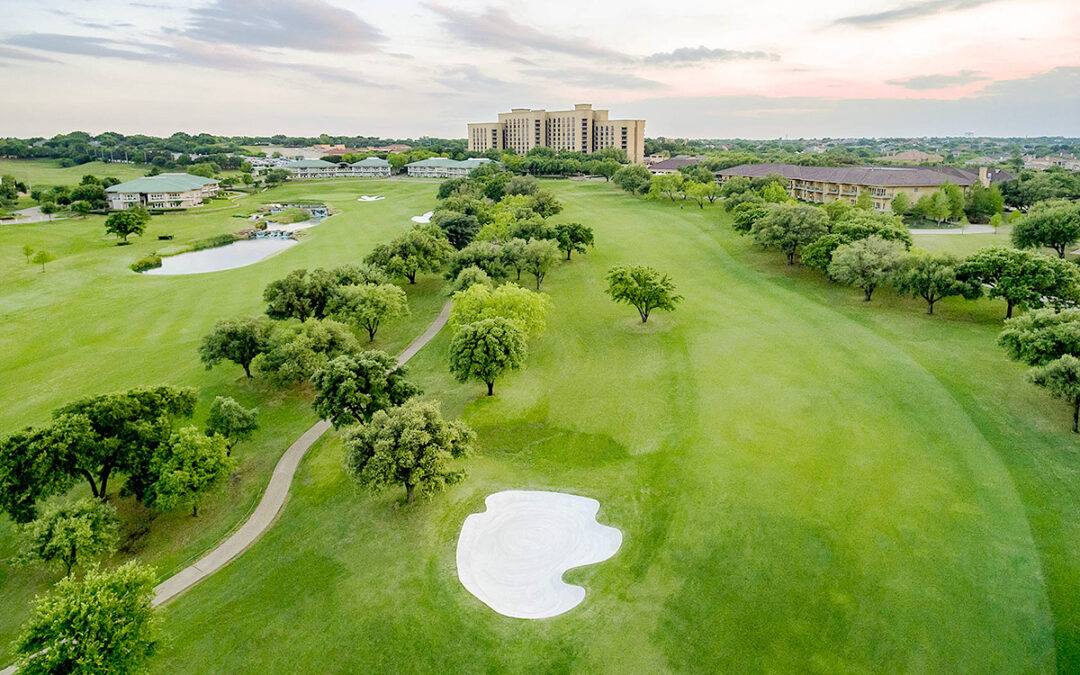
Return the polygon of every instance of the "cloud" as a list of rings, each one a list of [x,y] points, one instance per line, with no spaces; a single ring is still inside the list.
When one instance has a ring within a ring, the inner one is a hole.
[[[387,40],[382,32],[350,11],[330,5],[323,0],[216,0],[210,4],[192,10],[189,22],[178,34],[184,37],[209,43],[242,45],[248,47],[280,47],[310,51],[344,53],[370,52],[377,51],[377,44]]]
[[[44,51],[62,54],[85,56],[107,57],[141,61],[154,61],[158,62],[166,60],[165,56],[156,52],[125,48],[133,45],[95,37],[48,33],[32,33],[12,36],[6,40],[8,44]]]
[[[506,10],[490,7],[479,14],[472,14],[439,4],[428,4],[427,7],[441,16],[443,27],[456,37],[472,45],[516,52],[520,52],[523,48],[584,58],[591,58],[629,62],[631,57],[616,51],[601,47],[582,39],[567,38],[542,32],[534,28],[514,21]]]
[[[706,62],[727,62],[741,60],[763,60],[776,61],[780,59],[778,54],[761,51],[745,51],[717,48],[713,49],[701,46],[678,48],[669,52],[658,52],[642,58],[645,65],[672,66],[683,66]]]
[[[5,59],[40,62],[57,63],[56,60],[25,51],[0,46],[0,59]]]
[[[990,80],[990,78],[973,70],[963,70],[954,75],[944,75],[940,74],[919,76],[914,76],[904,79],[887,80],[887,84],[898,86],[917,91],[948,89],[966,85],[974,82]]]
[[[522,71],[526,75],[548,79],[562,84],[584,88],[645,90],[661,88],[666,86],[659,82],[647,79],[628,73],[583,70],[577,69],[531,69]]]
[[[836,20],[834,25],[847,25],[866,28],[880,27],[888,24],[974,8],[1000,0],[923,0],[919,2],[911,2],[892,9],[880,12],[847,16]]]
[[[494,89],[508,86],[507,82],[484,74],[474,65],[460,65],[442,69],[439,83],[452,88],[464,91],[473,91],[478,88]]]

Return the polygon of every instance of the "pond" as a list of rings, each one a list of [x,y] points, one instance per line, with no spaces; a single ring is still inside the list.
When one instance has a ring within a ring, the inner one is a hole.
[[[224,246],[185,253],[162,258],[162,267],[147,270],[142,274],[155,275],[174,275],[195,274],[239,268],[259,262],[273,254],[296,245],[297,240],[284,238],[266,238],[239,241]]]

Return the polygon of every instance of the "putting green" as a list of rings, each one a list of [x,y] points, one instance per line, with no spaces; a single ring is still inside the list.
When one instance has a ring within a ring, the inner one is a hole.
[[[157,672],[287,671],[291,670],[508,671],[1045,671],[1073,659],[1076,553],[1067,545],[1049,556],[1048,546],[1077,514],[1049,476],[1075,468],[1067,457],[1029,469],[986,411],[1017,422],[1025,447],[1067,448],[1067,429],[1048,430],[1059,417],[993,347],[995,306],[946,302],[941,316],[927,320],[916,303],[888,298],[867,308],[847,289],[827,286],[802,270],[788,270],[730,233],[719,210],[635,200],[604,184],[552,183],[567,207],[557,220],[585,222],[596,230],[597,249],[551,271],[544,285],[555,303],[547,336],[533,342],[527,368],[502,380],[493,399],[446,373],[447,334],[440,335],[409,364],[428,395],[478,429],[480,450],[464,483],[424,504],[402,508],[395,493],[377,497],[356,492],[343,475],[340,441],[326,437],[305,459],[280,522],[245,555],[165,609],[172,641],[152,663]],[[624,540],[616,558],[567,573],[566,582],[589,587],[589,601],[565,615],[534,623],[494,615],[459,585],[454,565],[456,539],[465,516],[482,510],[484,496],[506,489],[554,490],[589,495],[603,504],[601,522],[618,523]],[[685,299],[676,314],[659,314],[642,328],[627,307],[613,305],[603,294],[603,273],[611,264],[649,263],[671,273]],[[1030,521],[1028,507],[1054,510]],[[987,376],[985,391],[967,377]]]

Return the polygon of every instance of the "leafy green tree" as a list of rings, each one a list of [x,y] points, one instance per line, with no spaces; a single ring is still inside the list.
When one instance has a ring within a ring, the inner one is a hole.
[[[339,287],[330,302],[330,313],[340,320],[354,324],[367,331],[371,342],[382,323],[391,319],[409,314],[407,299],[404,290],[393,284],[364,284]]]
[[[438,272],[453,252],[453,247],[439,228],[435,225],[433,229],[418,226],[387,244],[377,245],[364,261],[382,269],[391,277],[407,279],[410,284],[415,284],[417,274]]]
[[[421,389],[406,379],[407,372],[404,366],[399,366],[395,359],[380,351],[365,351],[354,354],[339,356],[329,361],[311,376],[316,392],[312,407],[321,417],[328,419],[337,427],[368,422],[374,413],[403,403],[410,398],[421,393]]]
[[[831,223],[835,223],[850,217],[854,209],[853,205],[846,199],[834,199],[825,203],[822,207],[826,213]]]
[[[1045,388],[1053,396],[1067,401],[1072,406],[1072,433],[1080,433],[1080,359],[1070,355],[1065,355],[1044,365],[1034,368],[1029,374],[1030,381],[1038,386]]]
[[[45,273],[45,266],[50,262],[54,261],[58,258],[52,253],[42,250],[35,253],[31,259],[31,262],[36,265],[41,264],[41,273]]]
[[[346,264],[329,270],[335,285],[342,286],[368,284],[386,284],[390,279],[382,269],[368,264]]]
[[[24,244],[22,248],[22,252],[26,260],[27,265],[31,263],[31,257],[35,251],[30,245]]]
[[[516,280],[520,282],[522,273],[525,269],[525,253],[527,241],[520,238],[513,238],[502,245],[501,252],[501,261],[506,268],[516,271]]]
[[[116,549],[118,523],[115,509],[110,505],[99,500],[85,499],[72,503],[60,503],[47,506],[41,516],[19,528],[20,548],[20,561],[60,566],[65,569],[65,575],[69,576],[75,566],[83,566],[96,558],[110,554]]]
[[[770,204],[765,207],[765,215],[758,219],[752,226],[751,232],[759,244],[767,248],[775,248],[780,250],[786,255],[788,264],[794,264],[795,257],[802,247],[808,245],[828,232],[828,217],[821,208],[800,204],[788,204]]]
[[[268,304],[266,314],[270,317],[276,319],[297,318],[303,320],[310,318],[322,319],[327,315],[327,306],[338,284],[338,278],[334,273],[321,268],[312,270],[296,269],[289,273],[285,278],[273,281],[264,290],[263,298]]]
[[[1038,309],[1005,321],[1004,328],[998,338],[998,344],[1005,349],[1010,358],[1032,366],[1044,365],[1065,355],[1080,356],[1080,309],[1066,309],[1059,312],[1052,309]]]
[[[479,284],[454,294],[449,322],[452,327],[459,327],[489,318],[501,317],[511,320],[527,336],[541,334],[546,327],[546,316],[551,307],[551,301],[546,294],[535,292],[512,283],[508,283],[495,288]]]
[[[493,386],[496,379],[506,372],[520,368],[527,354],[525,335],[514,321],[501,317],[493,317],[464,325],[455,333],[450,346],[450,370],[461,383],[473,379],[486,382],[489,396],[493,395]]]
[[[40,206],[42,214],[48,215],[50,223],[52,220],[52,215],[56,213],[58,209],[57,205],[53,202],[47,201]]]
[[[15,523],[27,523],[35,517],[37,502],[68,490],[74,481],[71,474],[63,470],[60,450],[68,445],[63,428],[57,429],[50,427],[38,429],[28,427],[0,439],[0,509],[7,513]]]
[[[653,199],[667,198],[673,202],[678,194],[681,187],[685,181],[685,177],[678,173],[672,174],[653,175],[649,192],[649,197]]]
[[[683,297],[675,292],[675,286],[668,275],[660,273],[652,267],[640,266],[616,265],[609,269],[605,278],[608,283],[606,291],[613,301],[630,304],[636,308],[643,323],[646,323],[653,310],[673,311]]]
[[[542,282],[551,266],[559,259],[559,247],[555,241],[544,239],[533,239],[528,241],[524,249],[523,266],[526,271],[534,275],[536,282],[536,289],[539,290]]]
[[[250,409],[245,408],[232,398],[217,396],[209,408],[206,424],[206,435],[212,435],[217,434],[226,440],[227,454],[231,455],[231,450],[233,445],[248,438],[258,428],[257,419],[258,410],[254,408]]]
[[[442,229],[451,245],[459,250],[470,243],[476,235],[480,228],[480,223],[476,216],[452,211],[438,211],[432,219],[432,222]]]
[[[407,503],[413,503],[418,493],[423,496],[431,495],[464,479],[464,471],[455,469],[453,460],[467,456],[473,451],[475,433],[461,421],[444,421],[436,405],[412,399],[397,407],[376,412],[367,424],[349,429],[345,437],[347,473],[360,484],[373,491],[380,491],[395,485],[405,485]]]
[[[1001,213],[1004,207],[1004,200],[998,187],[985,188],[980,182],[976,182],[969,188],[966,198],[965,212],[970,222],[987,222],[993,215]]]
[[[832,261],[832,256],[836,249],[843,245],[851,243],[853,239],[841,234],[831,233],[823,236],[803,248],[799,258],[803,265],[809,268],[825,271]]]
[[[562,211],[562,205],[552,192],[548,190],[540,190],[531,196],[530,201],[530,208],[544,219],[555,215]]]
[[[484,271],[493,281],[498,282],[507,277],[507,273],[504,263],[504,249],[501,245],[491,242],[475,241],[454,254],[449,261],[448,270],[444,276],[449,280],[456,279],[457,275],[464,269],[471,266],[477,267]],[[520,267],[525,270],[524,245],[521,249]]]
[[[908,215],[912,208],[911,200],[907,193],[903,192],[898,192],[891,202],[891,209],[894,214],[902,217]]]
[[[1003,223],[1003,215],[1000,213],[996,213],[992,215],[989,221],[989,225],[993,228],[995,235],[999,228]]]
[[[760,191],[762,200],[766,203],[784,204],[792,200],[787,191],[781,183],[773,181],[763,186]]]
[[[874,211],[853,210],[850,214],[839,221],[832,224],[830,233],[842,235],[852,241],[876,236],[889,241],[895,241],[903,245],[905,249],[910,249],[913,243],[910,231],[905,227],[901,218],[892,214]]]
[[[948,219],[951,213],[951,209],[947,197],[940,191],[919,198],[916,209],[923,217],[933,220],[939,226]]]
[[[330,319],[309,319],[300,324],[289,324],[277,326],[271,336],[268,350],[255,361],[256,370],[264,375],[275,385],[283,387],[309,380],[313,373],[328,361],[341,355],[362,351],[359,342],[346,325]]]
[[[766,215],[766,211],[765,204],[759,200],[754,201],[744,201],[731,208],[733,216],[732,226],[735,231],[742,235],[749,234],[752,230],[755,223]]]
[[[243,367],[247,379],[252,377],[250,366],[255,358],[268,350],[273,326],[267,319],[260,317],[237,317],[239,318],[222,319],[216,322],[211,332],[205,336],[199,347],[200,358],[208,371],[225,359]]]
[[[855,202],[855,208],[858,209],[868,211],[873,210],[874,207],[872,195],[866,190],[861,190],[858,195]]]
[[[876,235],[839,246],[832,254],[832,260],[827,269],[830,277],[839,282],[859,288],[863,291],[865,301],[870,301],[875,288],[888,280],[897,266],[904,251],[903,246],[897,242],[885,240]]]
[[[1020,249],[1045,247],[1054,249],[1060,258],[1064,258],[1068,248],[1080,240],[1080,202],[1050,201],[1035,204],[1021,220],[1013,227],[1011,235],[1014,245]]]
[[[962,263],[960,259],[950,254],[937,255],[922,253],[907,256],[903,259],[893,278],[893,285],[899,294],[923,298],[928,304],[928,314],[933,314],[934,303],[946,297],[962,295],[967,296],[975,295],[979,292],[958,278],[958,274]]]
[[[947,182],[941,187],[941,192],[947,205],[950,220],[959,221],[965,217],[965,197],[963,191],[959,186]]]
[[[159,446],[155,458],[157,481],[152,487],[153,503],[156,507],[168,510],[184,504],[191,504],[193,517],[198,517],[198,505],[203,496],[228,477],[235,465],[230,456],[228,445],[224,437],[216,434],[208,436],[195,427],[185,427],[174,433],[168,443]]]
[[[586,253],[588,247],[594,245],[594,236],[592,228],[579,223],[563,223],[555,226],[555,238],[559,249],[566,253],[566,259],[570,261],[572,252]]]
[[[461,270],[451,285],[450,292],[451,295],[468,289],[475,285],[485,286],[490,288],[495,286],[493,282],[486,272],[474,265]]]
[[[92,209],[91,204],[87,201],[82,200],[71,203],[71,207],[72,212],[78,214],[83,220],[87,217]]]
[[[437,199],[446,199],[456,192],[460,188],[469,185],[469,179],[464,177],[443,180],[440,184],[437,194]]]
[[[651,184],[652,177],[649,171],[642,165],[636,164],[623,167],[616,172],[612,179],[621,189],[632,194],[639,195],[649,193]]]
[[[23,626],[14,648],[18,658],[17,669],[21,675],[41,675],[63,673],[98,673],[117,674],[142,672],[149,657],[153,655],[159,642],[160,626],[152,606],[156,577],[154,569],[132,561],[110,571],[90,568],[80,580],[69,576],[57,583],[50,592],[35,598],[32,617]]]
[[[965,259],[959,273],[960,278],[975,288],[987,287],[987,295],[992,298],[1002,297],[1007,303],[1006,318],[1011,318],[1014,307],[1029,308],[1038,308],[1048,305],[1059,307],[1080,300],[1080,273],[1076,266],[1063,260],[1027,251],[992,247],[980,250]]]
[[[620,163],[612,159],[599,160],[591,166],[590,173],[603,176],[609,183],[619,170],[623,167]]]
[[[107,234],[113,234],[122,239],[122,242],[126,244],[129,236],[134,235],[142,235],[145,231],[147,224],[141,216],[132,210],[125,210],[116,212],[108,216],[105,222],[105,230]]]

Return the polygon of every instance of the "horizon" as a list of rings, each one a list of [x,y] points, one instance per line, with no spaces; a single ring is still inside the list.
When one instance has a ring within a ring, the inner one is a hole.
[[[65,0],[18,8],[0,34],[0,75],[9,99],[0,113],[0,136],[47,137],[72,130],[167,136],[179,129],[225,136],[253,136],[252,125],[290,136],[316,135],[463,138],[467,122],[491,121],[512,107],[565,109],[586,101],[620,119],[644,119],[649,138],[772,139],[981,137],[1080,137],[1080,7],[1066,0],[879,0],[810,7],[788,0],[749,7],[687,6],[676,16],[656,7],[635,8],[633,20],[609,1],[574,8],[574,27],[567,29],[550,18],[566,15],[557,2],[538,12],[503,2],[373,4],[320,0],[206,0],[170,5],[144,1],[87,3]]]

